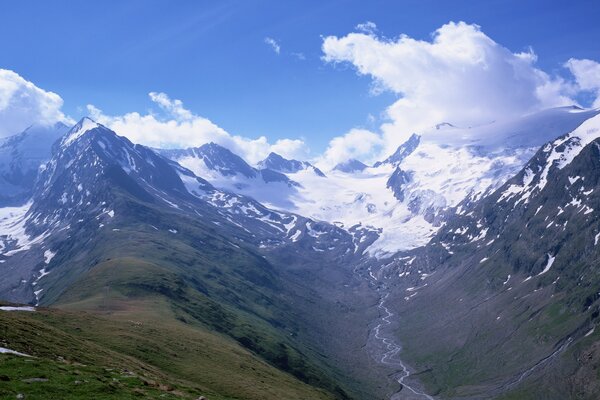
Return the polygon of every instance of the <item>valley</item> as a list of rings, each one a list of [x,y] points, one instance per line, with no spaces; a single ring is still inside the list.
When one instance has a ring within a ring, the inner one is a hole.
[[[371,167],[350,162],[330,171],[273,154],[255,167],[216,143],[185,150],[158,150],[136,144],[87,117],[59,136],[35,180],[25,183],[0,211],[0,295],[6,305],[29,304],[37,311],[0,311],[4,331],[0,346],[28,356],[4,354],[2,397],[23,394],[35,399],[52,392],[75,399],[109,393],[106,398],[149,397],[227,399],[477,399],[594,398],[599,389],[592,384],[582,388],[576,382],[593,373],[600,360],[595,343],[599,306],[597,260],[600,153],[598,111],[559,107],[523,119],[463,132],[461,141],[441,147],[437,142],[440,129],[411,138],[387,159]],[[28,141],[28,131],[4,143],[5,154],[19,154],[19,143]],[[517,130],[539,133],[522,144],[512,137]],[[506,131],[504,147],[486,139]],[[446,159],[448,166],[423,160]]]

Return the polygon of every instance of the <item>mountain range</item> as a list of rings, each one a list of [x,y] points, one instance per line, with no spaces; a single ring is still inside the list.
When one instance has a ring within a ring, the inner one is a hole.
[[[600,229],[596,210],[600,210],[600,111],[567,106],[477,127],[459,127],[444,122],[427,131],[409,135],[393,154],[370,166],[352,158],[325,172],[308,161],[288,160],[274,152],[254,166],[224,147],[211,143],[189,149],[155,149],[136,144],[86,117],[73,126],[35,126],[0,143],[0,298],[11,308],[25,303],[38,309],[34,312],[0,312],[6,330],[1,347],[36,357],[35,368],[48,370],[48,389],[90,396],[111,389],[123,399],[138,395],[220,399],[275,399],[474,398],[530,399],[598,398],[600,390],[595,371],[600,364],[596,327],[600,313],[600,278],[596,272]],[[9,368],[0,368],[11,384],[0,394],[14,396],[22,391],[15,371],[32,370],[28,358],[12,355]],[[78,364],[91,366],[81,373],[98,384],[69,386]]]

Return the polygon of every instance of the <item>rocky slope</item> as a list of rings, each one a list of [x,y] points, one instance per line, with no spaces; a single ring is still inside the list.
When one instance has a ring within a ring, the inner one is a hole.
[[[595,351],[599,306],[598,244],[600,222],[598,218],[600,170],[600,116],[588,120],[572,132],[549,142],[540,149],[521,171],[494,192],[479,201],[464,201],[426,247],[398,254],[374,273],[378,280],[392,286],[389,303],[403,323],[396,330],[404,346],[404,356],[415,368],[431,393],[450,398],[596,398],[599,393],[596,384],[581,384],[582,376],[590,376],[600,363]]]

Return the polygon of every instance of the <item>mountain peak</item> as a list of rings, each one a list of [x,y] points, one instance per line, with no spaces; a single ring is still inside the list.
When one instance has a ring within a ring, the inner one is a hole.
[[[367,165],[356,159],[349,159],[349,160],[337,164],[334,168],[334,170],[341,171],[341,172],[350,173],[358,171],[362,171],[368,167]]]
[[[382,162],[377,162],[373,167],[377,167],[383,164],[389,164],[398,165],[415,150],[420,143],[421,139],[421,136],[413,133],[408,140],[401,144],[394,153]]]
[[[261,162],[266,162],[271,161],[276,162],[287,161],[291,161],[284,158],[284,157],[274,152],[270,152],[266,158]]]
[[[95,129],[100,127],[104,128],[105,127],[88,117],[83,117],[76,125],[72,127],[69,131],[64,137],[61,142],[61,146],[68,146],[79,138],[87,132]]]
[[[258,167],[262,169],[268,169],[283,173],[295,173],[302,170],[311,169],[319,176],[324,177],[324,173],[308,162],[291,159],[287,159],[280,155],[274,152],[270,152],[266,158],[258,163]]]

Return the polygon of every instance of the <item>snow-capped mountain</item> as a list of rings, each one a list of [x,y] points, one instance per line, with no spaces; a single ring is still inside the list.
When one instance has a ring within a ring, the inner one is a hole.
[[[52,145],[57,139],[66,133],[68,127],[60,122],[52,126],[32,125],[20,134],[0,140],[0,206],[22,204],[30,195],[40,165],[50,158]]]
[[[273,152],[271,152],[266,158],[258,163],[258,168],[263,169],[268,169],[283,173],[296,173],[303,170],[312,170],[316,175],[325,177],[325,174],[320,170],[310,163],[306,161],[300,161],[292,159],[287,159]]]
[[[350,159],[341,163],[339,163],[333,168],[334,170],[349,173],[358,172],[362,171],[368,167],[368,166],[358,160],[354,159]]]
[[[297,191],[298,183],[292,180],[282,173],[269,168],[258,169],[252,167],[240,157],[222,146],[213,143],[209,143],[197,148],[183,149],[156,149],[160,154],[194,172],[197,176],[201,176],[208,181],[215,187],[232,192],[250,196],[266,205],[277,207],[288,210],[290,203],[285,199]]]
[[[378,166],[350,172],[335,169],[322,176],[309,166],[285,173],[254,168],[229,151],[212,144],[197,149],[158,151],[134,143],[86,117],[55,142],[50,159],[39,166],[29,201],[20,206],[0,208],[0,293],[4,299],[43,305],[55,303],[71,288],[86,285],[96,266],[114,262],[113,268],[124,266],[137,245],[145,247],[135,255],[145,268],[157,261],[176,270],[200,292],[237,305],[243,299],[227,287],[231,283],[245,285],[243,293],[259,293],[279,271],[273,265],[303,281],[318,282],[330,268],[341,268],[371,288],[390,315],[394,308],[421,340],[469,348],[469,354],[503,355],[489,343],[511,343],[511,356],[505,359],[509,372],[496,375],[486,369],[492,386],[530,370],[529,363],[560,353],[570,342],[584,343],[600,320],[595,262],[600,246],[598,185],[600,181],[600,117],[597,110],[554,109],[510,123],[461,130],[447,124],[412,138]],[[486,340],[448,340],[444,327],[451,326],[453,335],[471,335],[464,327],[476,326]],[[545,329],[555,310],[567,310],[568,326],[553,331]],[[218,265],[223,257],[231,257],[234,276],[223,281]],[[153,290],[161,291],[165,269],[157,269]],[[256,200],[260,196],[280,204],[275,210]],[[440,352],[435,346],[417,346],[415,351]],[[204,282],[221,282],[221,286],[207,288]],[[246,268],[249,261],[257,264],[250,274]],[[422,314],[435,318],[423,325]],[[442,144],[440,135],[449,135],[448,144]],[[164,292],[178,295],[176,285]],[[537,142],[548,136],[550,140],[538,147]],[[518,135],[528,136],[519,146]],[[507,126],[528,128],[507,131]],[[444,358],[443,363],[461,362]],[[264,178],[271,172],[277,179]],[[311,269],[294,269],[309,264]],[[526,134],[535,131],[535,140]],[[431,374],[440,374],[434,365]],[[518,345],[528,343],[524,351]]]
[[[245,178],[241,180],[231,175],[212,175],[202,163],[200,167],[194,163],[198,159],[173,158],[217,187],[250,196],[263,203],[284,211],[292,212],[319,220],[338,223],[345,227],[360,225],[378,232],[379,238],[368,249],[369,254],[381,257],[403,250],[425,245],[456,206],[465,201],[474,201],[493,191],[518,172],[545,142],[571,131],[589,118],[597,114],[599,110],[583,110],[573,106],[547,110],[509,121],[496,121],[484,126],[460,128],[448,123],[439,124],[430,131],[414,134],[390,156],[370,168],[349,160],[346,167],[335,168],[323,177],[309,168],[287,167],[280,157],[270,156],[262,164],[276,167],[298,186],[266,185],[259,180]]]
[[[186,168],[158,154],[150,148],[135,144],[85,117],[54,145],[52,157],[42,168],[33,190],[32,198],[25,206],[1,209],[0,233],[0,292],[6,298],[16,301],[37,303],[54,299],[65,285],[74,282],[86,266],[78,265],[77,260],[90,252],[89,247],[98,237],[120,231],[122,224],[131,225],[133,216],[141,209],[148,208],[136,224],[142,223],[151,231],[163,231],[177,234],[177,229],[169,225],[169,218],[153,216],[169,213],[206,225],[228,238],[232,246],[250,246],[261,251],[301,251],[304,255],[314,253],[328,257],[344,259],[360,258],[366,247],[376,239],[377,233],[358,227],[348,230],[290,213],[271,210],[253,199],[242,195],[218,189]]]
[[[295,182],[291,182],[285,175],[279,173],[274,169],[265,168],[257,169],[252,167],[240,157],[229,150],[221,146],[214,143],[209,143],[199,147],[181,150],[177,149],[170,150],[158,149],[155,150],[168,158],[181,164],[192,170],[201,171],[206,175],[213,177],[219,176],[233,180],[240,178],[239,185],[245,179],[250,180],[257,179],[261,180],[265,183],[278,182],[286,184],[293,187]]]
[[[421,138],[419,135],[413,133],[406,142],[400,145],[395,152],[383,161],[376,162],[373,167],[378,167],[383,164],[387,164],[396,165],[400,164],[406,158],[415,151],[415,150],[419,145]]]
[[[584,370],[591,375],[600,361],[593,349],[597,346],[600,311],[598,260],[600,251],[600,114],[588,119],[575,129],[543,145],[518,173],[492,192],[477,201],[462,200],[456,213],[447,217],[444,224],[426,246],[399,253],[384,262],[374,263],[364,273],[379,284],[395,287],[388,300],[402,316],[403,336],[412,338],[408,344],[418,354],[413,360],[427,360],[414,368],[431,368],[433,380],[443,376],[445,369],[460,369],[465,365],[476,365],[477,374],[486,387],[461,389],[470,398],[484,398],[517,385],[527,379],[539,388],[539,382],[566,392],[573,389],[563,387],[563,383]],[[590,359],[588,364],[577,364],[577,369],[569,368],[572,360]],[[437,356],[442,354],[461,354],[459,358]],[[497,359],[502,359],[503,369],[497,369]],[[573,396],[560,394],[555,398],[569,398]]]
[[[508,276],[522,275],[520,283],[547,273],[556,257],[564,265],[575,263],[586,254],[594,251],[599,243],[600,232],[596,210],[600,208],[599,187],[600,175],[600,114],[584,122],[574,130],[543,145],[520,171],[495,190],[478,201],[463,200],[458,207],[456,213],[449,217],[427,246],[407,253],[399,253],[385,269],[390,276],[407,275],[416,268],[430,274],[442,261],[430,263],[431,259],[450,259],[446,263],[459,262],[467,257],[476,259],[480,264],[493,263],[500,265],[492,271],[506,270]],[[578,250],[560,250],[575,246]],[[523,262],[519,257],[528,259]]]

